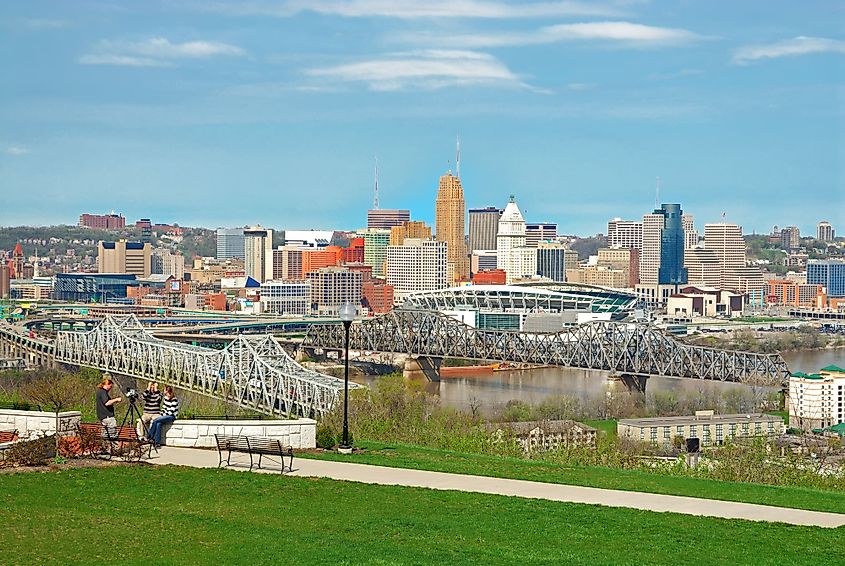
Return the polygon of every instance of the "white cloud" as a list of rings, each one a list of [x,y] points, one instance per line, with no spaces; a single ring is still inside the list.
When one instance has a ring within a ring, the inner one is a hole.
[[[69,22],[61,20],[30,18],[32,19],[27,19],[23,22],[26,27],[30,29],[36,30],[59,29],[64,28],[69,26]]]
[[[203,59],[218,56],[243,56],[246,52],[238,46],[214,41],[191,41],[180,43],[174,43],[165,38],[155,37],[144,41],[132,42],[101,41],[95,53],[87,54],[79,58],[79,63],[89,65],[108,65],[146,67],[155,67],[172,66],[172,61],[180,59]]]
[[[439,35],[427,34],[406,34],[397,36],[400,40],[429,44],[434,41],[439,44],[465,48],[484,48],[510,46],[548,44],[569,41],[602,41],[631,46],[653,46],[685,44],[705,38],[686,29],[651,26],[622,21],[604,21],[553,25],[526,32],[513,32]]]
[[[27,148],[20,146],[8,146],[4,151],[5,154],[12,156],[20,156],[29,153],[29,151]]]
[[[561,1],[529,2],[512,4],[493,0],[290,0],[282,1],[225,2],[199,7],[238,15],[267,15],[281,17],[290,17],[303,12],[308,12],[345,17],[380,17],[404,19],[431,18],[456,18],[507,19],[576,16],[616,16],[621,13],[615,8],[596,2]]]
[[[446,50],[424,50],[391,54],[384,57],[329,67],[309,69],[305,74],[316,78],[331,79],[343,82],[364,82],[371,90],[388,91],[417,87],[427,89],[435,89],[448,86],[486,84],[533,89],[497,59],[489,54],[472,51]]]
[[[794,56],[821,53],[830,53],[845,54],[845,41],[833,39],[800,36],[767,45],[747,46],[736,50],[733,57],[733,62],[737,64],[747,64],[756,60],[789,56]]]

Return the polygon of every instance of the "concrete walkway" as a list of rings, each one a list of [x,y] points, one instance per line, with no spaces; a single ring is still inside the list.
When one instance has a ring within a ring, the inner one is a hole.
[[[470,492],[629,508],[659,512],[669,512],[700,516],[781,523],[832,528],[845,525],[845,514],[811,511],[762,505],[677,496],[497,478],[368,465],[322,460],[294,458],[294,471],[285,475],[327,478],[366,483]],[[171,464],[202,468],[217,468],[218,456],[215,450],[164,447],[149,461],[154,464]],[[247,465],[234,465],[236,455],[232,455],[233,469],[247,471],[249,463],[248,455],[238,455],[238,461]],[[260,473],[279,473],[278,467],[273,471],[274,464],[266,461]]]

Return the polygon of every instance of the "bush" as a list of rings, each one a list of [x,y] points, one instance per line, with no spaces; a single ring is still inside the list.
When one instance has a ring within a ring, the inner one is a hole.
[[[316,443],[317,447],[325,449],[330,449],[334,447],[339,436],[334,428],[328,424],[322,423],[317,427],[316,434]]]
[[[52,435],[28,441],[21,441],[14,444],[5,451],[5,459],[2,464],[9,466],[38,466],[45,465],[56,457],[56,438]]]

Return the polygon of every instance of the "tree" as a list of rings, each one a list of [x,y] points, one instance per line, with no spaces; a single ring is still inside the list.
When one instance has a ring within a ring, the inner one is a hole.
[[[80,375],[68,373],[45,370],[36,375],[34,379],[23,387],[23,396],[32,403],[39,405],[44,409],[48,408],[56,413],[56,442],[58,447],[59,431],[59,414],[62,410],[78,406],[84,402],[90,396],[91,390],[90,386]]]

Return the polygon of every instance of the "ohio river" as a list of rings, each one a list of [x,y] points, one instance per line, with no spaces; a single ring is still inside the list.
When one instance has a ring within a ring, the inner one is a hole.
[[[445,378],[439,383],[428,383],[424,386],[429,392],[439,395],[443,404],[466,409],[473,405],[480,406],[481,410],[486,413],[501,407],[511,400],[519,400],[534,404],[542,402],[545,398],[561,395],[573,396],[586,400],[602,393],[608,384],[606,372],[575,369],[543,368],[529,371],[500,371],[468,376]],[[813,372],[832,363],[845,368],[845,347],[835,349],[786,352],[782,354],[791,371]],[[747,387],[739,384],[697,380],[653,377],[648,380],[647,391],[672,391],[680,395],[691,392],[714,390],[723,392],[729,389]]]

